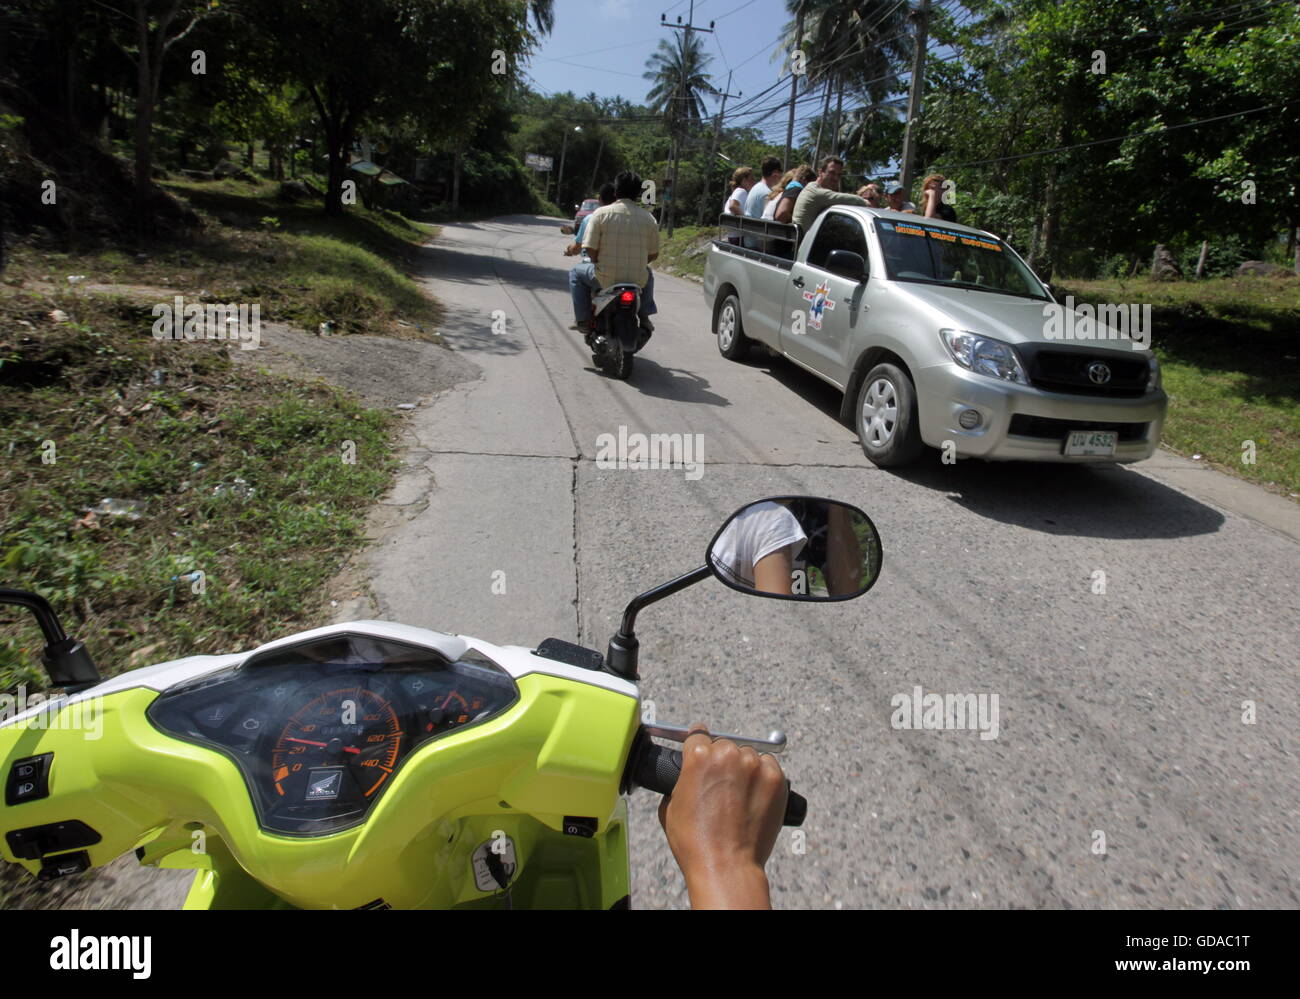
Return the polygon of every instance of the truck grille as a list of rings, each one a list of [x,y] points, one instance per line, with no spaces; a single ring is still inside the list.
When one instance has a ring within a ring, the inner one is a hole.
[[[1032,416],[1024,414],[1017,414],[1012,417],[1008,431],[1010,435],[1030,438],[1062,440],[1070,430],[1089,430],[1107,432],[1116,432],[1118,441],[1140,441],[1146,438],[1148,424],[1068,420]]]
[[[1025,361],[1027,374],[1032,385],[1046,391],[1109,397],[1140,397],[1145,394],[1149,376],[1147,358],[1114,351],[1098,351],[1087,349],[1046,348],[1036,344],[1024,344],[1017,347]],[[1099,384],[1090,376],[1090,368],[1096,362],[1104,364],[1109,373],[1109,379]]]

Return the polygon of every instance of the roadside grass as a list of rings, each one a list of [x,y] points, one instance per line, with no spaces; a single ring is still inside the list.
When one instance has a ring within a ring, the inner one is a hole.
[[[418,247],[438,233],[436,227],[410,221],[393,212],[349,206],[342,218],[325,217],[318,202],[286,203],[275,198],[278,183],[171,181],[161,185],[189,201],[207,224],[185,240],[155,241],[129,253],[115,247],[94,247],[69,253],[43,251],[29,244],[15,247],[5,283],[48,291],[67,286],[68,275],[83,275],[86,284],[120,284],[172,290],[209,301],[259,304],[263,321],[282,321],[314,330],[323,322],[334,322],[334,332],[413,337],[438,342],[435,329],[442,319],[441,308],[420,290],[408,271]]]
[[[0,491],[0,578],[6,586],[37,591],[52,602],[70,634],[83,638],[104,674],[192,654],[239,650],[325,618],[325,585],[361,540],[367,509],[389,486],[397,464],[390,453],[391,414],[365,408],[339,390],[234,368],[221,342],[153,340],[147,306],[119,298],[0,290]],[[0,690],[44,688],[39,631],[26,611],[4,607],[0,612]],[[106,498],[138,504],[138,516],[85,513]],[[349,441],[355,445],[355,463],[345,462]],[[63,309],[69,320],[53,321],[53,309]]]
[[[1185,455],[1198,455],[1209,464],[1294,498],[1300,491],[1300,278],[1230,278],[1188,282],[1156,282],[1145,278],[1136,280],[1083,281],[1061,280],[1059,297],[1073,293],[1077,303],[1148,304],[1152,305],[1153,346],[1161,362],[1165,390],[1171,398],[1162,443]]]
[[[717,225],[700,227],[692,226],[675,228],[672,238],[662,237],[660,255],[653,266],[668,273],[703,280],[708,245],[717,235]]]

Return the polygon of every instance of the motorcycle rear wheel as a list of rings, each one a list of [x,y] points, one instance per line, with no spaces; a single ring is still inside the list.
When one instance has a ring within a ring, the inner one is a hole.
[[[623,350],[617,338],[606,334],[597,338],[593,346],[593,361],[598,369],[610,377],[619,380],[628,380],[632,371],[634,354]]]

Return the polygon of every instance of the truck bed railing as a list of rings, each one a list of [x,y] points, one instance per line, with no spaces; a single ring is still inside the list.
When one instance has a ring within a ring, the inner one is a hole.
[[[781,243],[793,248],[797,247],[801,234],[798,226],[792,223],[782,223],[771,220],[722,213],[719,218],[719,226],[723,233],[741,236],[761,237],[766,240]]]
[[[715,242],[719,247],[750,258],[791,262],[794,257],[802,235],[798,225],[724,213],[719,216],[720,239]]]

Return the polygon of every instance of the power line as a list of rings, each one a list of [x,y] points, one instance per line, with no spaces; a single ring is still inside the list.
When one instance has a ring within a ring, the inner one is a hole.
[[[734,109],[731,117],[756,113],[753,109],[755,103],[772,91],[784,84],[786,78],[780,77],[775,83],[747,99]],[[818,69],[823,70],[848,58],[854,57],[857,53],[849,52],[827,61],[819,62]],[[871,44],[877,46],[910,35],[911,31],[903,31],[879,40],[872,39]],[[856,85],[860,87],[890,79],[895,73],[890,74]],[[795,100],[803,100],[809,96],[810,91],[805,90],[805,94]],[[784,101],[772,107],[788,107],[788,102]],[[760,54],[766,47],[755,53],[746,62]],[[777,45],[783,44],[783,40],[778,40]],[[736,65],[735,69],[739,69],[742,64]]]
[[[856,84],[859,88],[868,86],[873,83],[882,82],[894,79],[901,83],[903,77],[910,77],[910,70],[892,71],[887,75]],[[765,115],[789,106],[789,101],[783,101],[764,108],[747,109],[739,113],[745,115],[761,114]],[[822,96],[814,91],[808,90],[796,99],[796,104],[801,101],[814,100],[821,100]],[[957,53],[944,57],[935,57],[930,61],[937,62],[947,62],[961,56]]]
[[[722,48],[720,40],[720,32],[716,31],[712,33],[715,44],[721,57],[728,71],[729,75],[733,73],[732,68],[729,63]]]
[[[639,47],[645,44],[644,39],[638,41],[612,46],[605,46],[598,49],[568,54],[557,57],[539,57],[533,60],[537,62],[556,61],[575,58],[591,54],[596,54],[631,47]]]
[[[753,4],[757,0],[747,0],[747,2],[743,3],[739,6],[721,15],[714,19],[715,22],[740,11]]]
[[[1220,115],[1196,121],[1113,137],[1088,141],[1064,146],[1001,157],[955,164],[946,168],[952,170],[965,167],[1012,161],[1087,147],[1130,139],[1156,135],[1171,131],[1198,126],[1227,119],[1285,107],[1294,102],[1282,102],[1277,104],[1259,107],[1243,111]]]
[[[606,69],[599,67],[585,65],[560,59],[553,59],[552,61],[565,65],[572,66],[590,71],[601,72],[632,77],[642,79],[644,75],[635,73],[630,73],[622,71]]]

